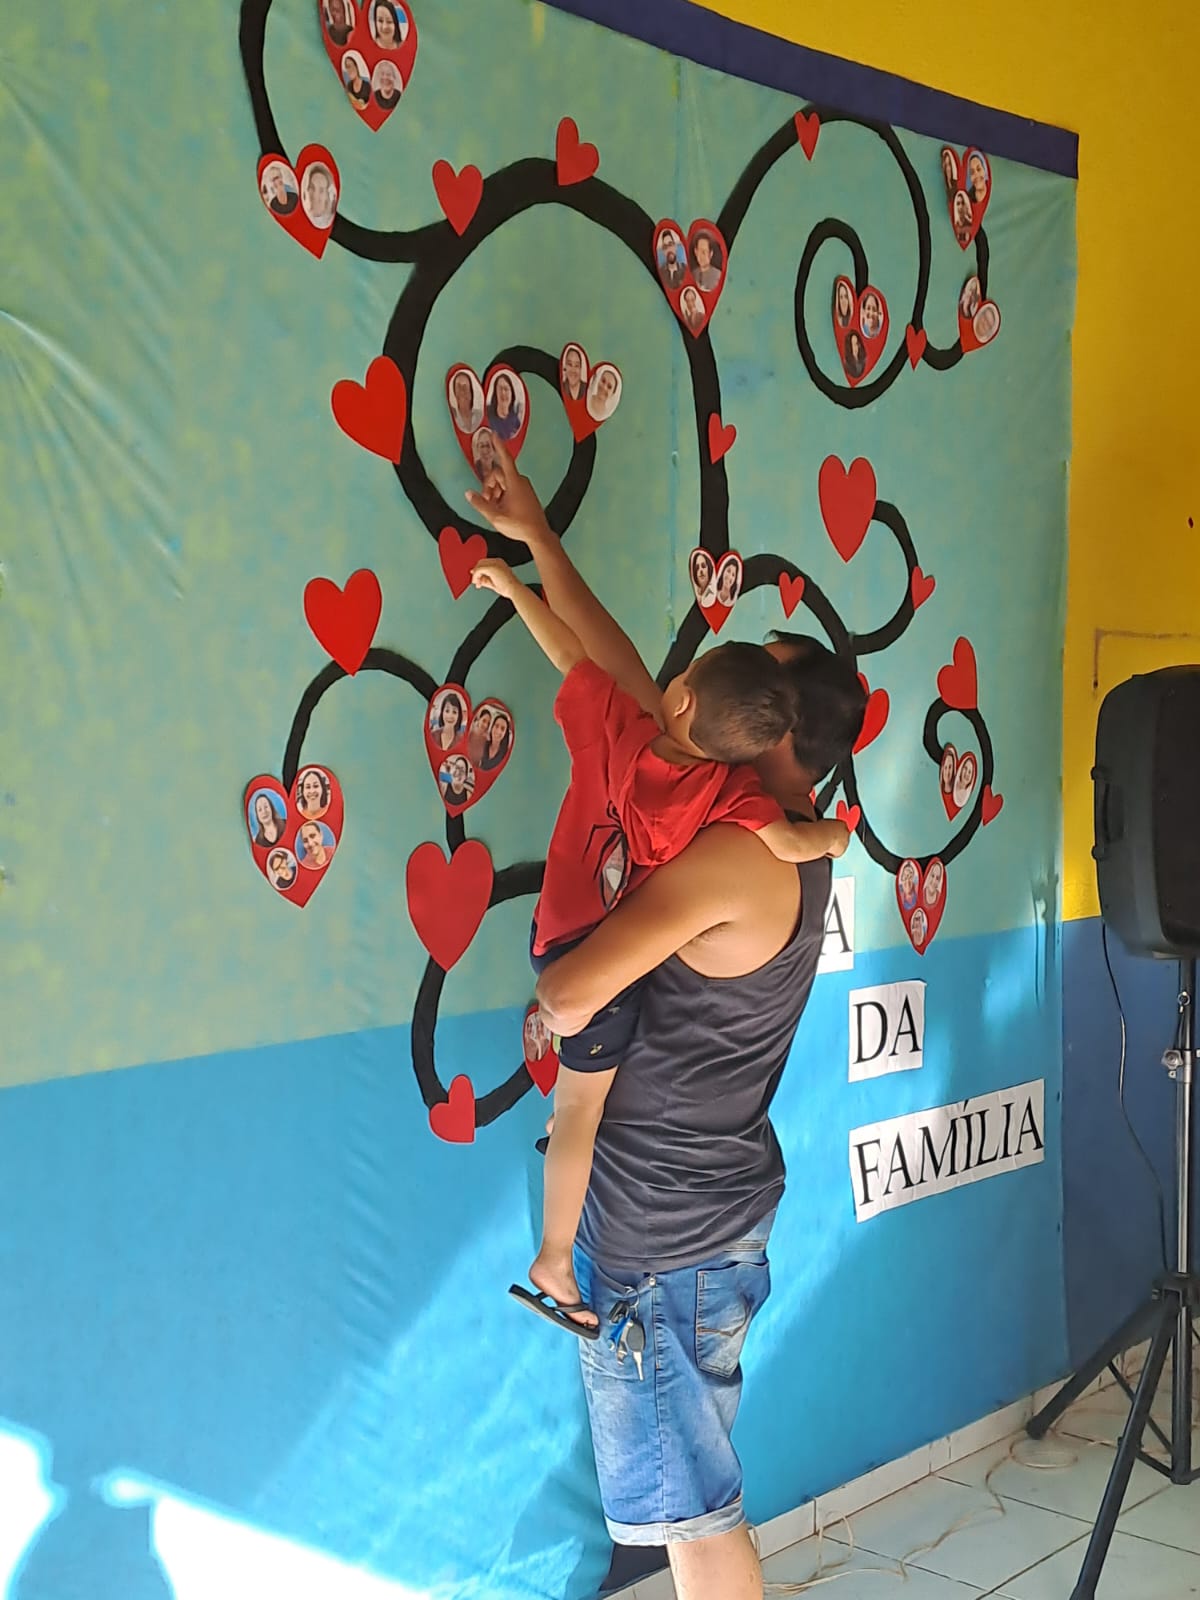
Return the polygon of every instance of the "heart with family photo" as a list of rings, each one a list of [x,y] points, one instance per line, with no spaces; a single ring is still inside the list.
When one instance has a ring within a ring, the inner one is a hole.
[[[470,366],[459,362],[448,371],[446,382],[446,395],[452,423],[461,449],[479,481],[483,483],[496,464],[495,439],[500,438],[513,460],[518,456],[525,440],[530,420],[530,398],[527,386],[513,368],[502,365],[490,367],[482,383]]]
[[[724,238],[715,224],[703,219],[693,222],[685,237],[678,224],[668,218],[655,226],[652,249],[656,271],[673,310],[688,331],[697,337],[704,331],[719,301],[727,277],[728,250]]]
[[[923,873],[917,860],[907,859],[900,865],[896,880],[897,903],[907,934],[917,954],[923,955],[935,936],[943,916],[947,894],[947,872],[942,860],[931,858]]]
[[[881,291],[869,285],[857,296],[852,282],[843,275],[835,280],[832,305],[833,328],[842,366],[851,387],[855,387],[874,367],[885,347],[889,325],[887,303]]]
[[[960,159],[956,151],[949,147],[942,147],[940,159],[950,218],[956,240],[964,251],[973,242],[979,230],[990,199],[991,185],[990,162],[983,152],[970,146]]]
[[[689,559],[689,575],[697,602],[713,633],[718,633],[730,614],[740,594],[743,581],[743,562],[738,552],[730,551],[718,558],[702,548],[698,547],[691,552]]]
[[[559,1059],[553,1044],[553,1039],[542,1018],[539,1006],[535,1001],[527,1010],[523,1025],[523,1051],[526,1068],[532,1080],[543,1096],[549,1096],[554,1088],[559,1068]]]
[[[409,0],[318,0],[322,37],[328,57],[341,80],[351,106],[366,125],[376,132],[394,111],[410,81],[417,51],[417,27]]]
[[[511,710],[499,700],[489,697],[474,708],[464,688],[453,683],[440,687],[429,702],[425,725],[425,741],[428,756],[447,814],[457,817],[482,798],[497,780],[511,757],[516,732]]]
[[[340,843],[345,816],[341,786],[332,772],[315,764],[300,768],[289,796],[277,778],[264,774],[250,781],[244,792],[244,815],[256,867],[281,897],[303,907],[318,887]]]
[[[978,780],[978,758],[973,752],[967,751],[960,757],[955,746],[949,743],[944,747],[940,768],[940,789],[948,819],[952,821],[969,804]]]
[[[299,243],[319,259],[326,248],[335,218],[340,190],[340,173],[329,151],[318,145],[309,145],[302,150],[294,168],[279,155],[263,155],[258,164],[258,181],[261,198],[271,216]]]
[[[971,276],[966,282],[960,295],[958,306],[958,318],[960,345],[967,354],[993,341],[1000,329],[1001,318],[999,309],[995,302],[984,298],[979,277]]]
[[[623,380],[619,369],[611,362],[599,362],[592,368],[584,347],[576,342],[564,346],[560,361],[560,389],[565,409],[576,443],[580,443],[592,435],[612,416],[620,402],[623,390]]]

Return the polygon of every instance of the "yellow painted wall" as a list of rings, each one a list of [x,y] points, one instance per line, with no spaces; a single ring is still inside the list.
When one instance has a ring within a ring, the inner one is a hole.
[[[1098,913],[1093,867],[1090,771],[1097,709],[1104,692],[1133,672],[1200,658],[1200,302],[1187,274],[1200,271],[1200,167],[1193,107],[1200,46],[1200,7],[1195,0],[1079,0],[1068,6],[1017,0],[989,9],[934,0],[860,0],[853,6],[805,0],[701,0],[715,10],[786,38],[1028,117],[1070,128],[1080,135],[1078,214],[1079,278],[1074,353],[1074,434],[1071,472],[1068,610],[1064,667],[1064,918]]]

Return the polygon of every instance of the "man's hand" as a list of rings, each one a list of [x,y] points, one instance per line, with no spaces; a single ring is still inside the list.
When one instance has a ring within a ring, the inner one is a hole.
[[[476,588],[489,590],[502,597],[511,599],[518,589],[523,586],[507,563],[497,558],[487,558],[477,563],[472,570],[471,581]]]
[[[844,855],[850,842],[851,834],[846,824],[839,820],[834,820],[829,823],[829,837],[826,852],[826,856],[837,859]]]
[[[473,510],[501,534],[532,546],[553,538],[542,506],[530,481],[519,472],[503,441],[495,437],[496,466],[484,480],[482,492],[468,491],[466,497]]]

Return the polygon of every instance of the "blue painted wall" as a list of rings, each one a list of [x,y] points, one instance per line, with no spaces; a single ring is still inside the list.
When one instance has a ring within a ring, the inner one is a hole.
[[[27,1554],[32,1576],[15,1584],[11,1600],[62,1600],[34,1581],[40,1568],[82,1572],[98,1519],[109,1545],[123,1546],[133,1511],[102,1511],[116,1478],[140,1485],[152,1510],[199,1502],[215,1517],[282,1540],[263,1570],[276,1571],[289,1544],[365,1568],[399,1588],[474,1596],[590,1595],[608,1566],[573,1349],[521,1313],[503,1294],[530,1259],[539,1176],[533,1145],[544,1109],[530,1099],[469,1150],[411,1136],[424,1123],[400,1027],[8,1090],[0,1124],[0,1169],[20,1202],[20,1228],[6,1232],[0,1286],[0,1436],[36,1440],[46,1482],[67,1495],[61,1523]],[[856,972],[820,978],[777,1105],[790,1176],[773,1249],[775,1291],[749,1350],[747,1395],[739,1429],[751,1515],[760,1522],[1027,1392],[1065,1364],[1065,1332],[1058,1229],[1060,1111],[1048,1072],[1045,1163],[855,1224],[848,1183],[846,1128],[1025,1080],[1045,1053],[1058,1019],[1053,987],[1040,1014],[1018,1002],[1047,966],[1043,940],[1030,932],[934,945],[927,956],[860,955]],[[920,975],[936,995],[983,994],[988,1025],[967,1041],[953,1012],[931,1000],[923,1070],[847,1086],[844,1036],[849,987]],[[517,1012],[454,1019],[443,1044],[461,1060],[486,1055],[497,1030],[519,1025]],[[220,1531],[163,1559],[183,1597]]]

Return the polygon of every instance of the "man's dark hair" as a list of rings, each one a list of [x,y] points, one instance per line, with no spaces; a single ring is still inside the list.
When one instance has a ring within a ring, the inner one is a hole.
[[[736,641],[716,648],[697,659],[687,674],[688,685],[695,695],[696,707],[691,728],[691,740],[711,759],[732,764],[752,761],[779,743],[793,727],[794,698],[788,672],[762,646]]]
[[[838,655],[812,637],[775,630],[770,639],[789,648],[789,658],[782,664],[794,696],[793,750],[797,763],[811,773],[815,784],[848,759],[862,729],[868,696],[851,662]]]

